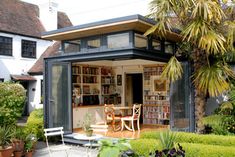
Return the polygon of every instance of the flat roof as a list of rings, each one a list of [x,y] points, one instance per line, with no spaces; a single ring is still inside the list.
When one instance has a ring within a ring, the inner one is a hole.
[[[45,32],[42,34],[42,38],[52,40],[59,40],[59,41],[63,40],[67,40],[97,35],[110,33],[130,30],[134,30],[139,32],[144,33],[156,23],[155,21],[145,17],[137,14],[138,15],[133,15],[106,20],[80,25],[63,28],[51,31]],[[167,31],[166,38],[171,41],[178,42],[182,40],[182,37],[178,34],[174,32]]]

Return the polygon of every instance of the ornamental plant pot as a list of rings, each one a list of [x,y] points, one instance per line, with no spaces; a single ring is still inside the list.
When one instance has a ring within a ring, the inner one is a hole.
[[[14,151],[18,151],[17,152],[25,150],[24,149],[24,144],[25,144],[23,140],[14,140],[12,141],[13,145]]]
[[[29,152],[25,152],[25,157],[33,157],[33,152],[31,151],[27,151]]]
[[[22,157],[23,155],[23,151],[15,151],[14,153],[14,157]]]
[[[0,157],[11,157],[13,152],[13,147],[11,146],[6,147],[8,148],[4,148],[0,149]]]
[[[93,133],[93,130],[90,129],[85,131],[86,132],[86,136],[89,137],[91,137]]]

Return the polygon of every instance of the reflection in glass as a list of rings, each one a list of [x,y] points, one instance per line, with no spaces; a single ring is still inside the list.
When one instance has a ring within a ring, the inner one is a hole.
[[[137,48],[146,49],[147,47],[147,37],[142,36],[144,35],[136,34],[135,32],[135,47]]]
[[[108,35],[107,38],[107,47],[110,48],[121,48],[128,47],[129,45],[129,33],[119,33],[121,34]]]
[[[100,48],[101,44],[101,42],[99,38],[95,39],[92,39],[87,41],[87,48],[90,49]]]
[[[173,44],[169,42],[165,42],[165,53],[168,53],[173,54]]]
[[[64,42],[64,53],[79,52],[80,52],[81,48],[81,41],[79,40],[70,40],[72,41],[68,41]]]
[[[50,97],[50,110],[49,108],[50,114],[50,118],[51,122],[49,127],[59,127],[63,126],[65,131],[69,131],[72,127],[70,126],[72,125],[71,120],[71,105],[68,105],[69,96],[68,95],[69,86],[68,79],[68,66],[67,64],[63,64],[59,65],[60,64],[56,64],[52,66],[51,82]]]
[[[158,40],[154,39],[153,38],[152,43],[153,50],[159,50],[160,52],[161,48],[161,42]]]
[[[184,73],[183,77],[179,80],[175,81],[171,86],[171,112],[172,116],[171,117],[172,124],[171,126],[172,130],[183,131],[189,131],[190,129],[190,97],[189,78],[188,68],[187,63],[182,63],[183,69],[184,69]]]

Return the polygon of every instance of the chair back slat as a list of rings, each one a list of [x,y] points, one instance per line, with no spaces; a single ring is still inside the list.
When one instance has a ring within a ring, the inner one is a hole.
[[[140,117],[141,111],[141,104],[134,104],[133,109],[133,116],[132,114],[133,118],[135,118],[135,119]]]

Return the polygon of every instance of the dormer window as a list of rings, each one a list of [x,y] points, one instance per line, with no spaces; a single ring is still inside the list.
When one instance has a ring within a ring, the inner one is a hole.
[[[21,44],[22,48],[21,46],[22,52],[22,57],[31,58],[36,58],[36,43],[35,41],[23,40],[22,41],[22,46]]]

